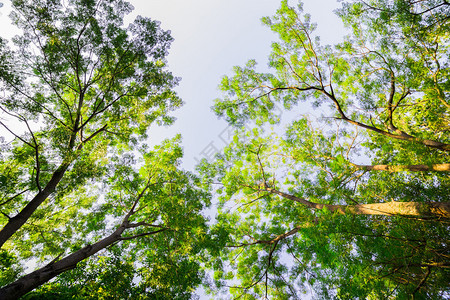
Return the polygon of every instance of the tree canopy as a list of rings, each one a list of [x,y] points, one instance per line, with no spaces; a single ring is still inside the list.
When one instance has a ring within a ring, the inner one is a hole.
[[[206,232],[205,221],[200,212],[209,202],[209,197],[195,176],[179,168],[182,151],[178,137],[152,149],[145,145],[150,124],[170,125],[173,120],[169,113],[183,104],[173,89],[179,80],[167,70],[165,58],[172,40],[169,32],[162,30],[157,21],[138,16],[130,25],[123,24],[123,18],[134,9],[129,3],[120,0],[18,1],[13,1],[12,21],[22,32],[11,44],[4,40],[0,41],[1,119],[0,124],[13,140],[6,144],[1,156],[0,244],[1,252],[0,299],[15,299],[38,287],[40,297],[65,299],[68,292],[80,297],[117,298],[188,298],[204,276],[195,258],[199,251],[198,245]],[[30,261],[37,268],[25,276]],[[106,289],[114,284],[120,284],[113,291]],[[55,282],[54,277],[66,271]]]
[[[183,103],[174,91],[179,79],[168,70],[166,58],[172,39],[169,32],[161,29],[157,21],[140,16],[127,25],[123,20],[134,8],[123,0],[13,0],[12,22],[23,32],[10,41],[0,38],[0,125],[9,137],[0,147],[0,299],[192,299],[201,283],[212,297],[297,299],[306,294],[321,299],[441,299],[448,296],[450,193],[449,133],[450,5],[447,0],[344,1],[337,13],[349,30],[342,43],[325,47],[314,33],[317,26],[299,3],[283,0],[275,16],[263,18],[263,23],[278,35],[279,40],[273,43],[268,72],[259,72],[253,59],[221,81],[222,97],[216,100],[212,110],[237,128],[232,141],[210,162],[202,161],[195,174],[179,167],[183,154],[180,135],[149,148],[150,125],[170,125],[175,119],[169,114]],[[204,213],[213,201],[219,203],[216,217],[211,220]],[[307,104],[323,108],[324,115],[318,118],[308,114]],[[294,120],[287,121],[279,110],[295,112]],[[283,124],[273,131],[268,125]]]
[[[238,127],[253,120],[257,125],[283,122],[277,109],[296,111],[298,117],[284,129],[272,132],[258,128],[239,130],[233,141],[213,163],[204,162],[200,169],[205,180],[215,184],[213,191],[219,194],[220,207],[216,229],[226,233],[226,245],[218,256],[210,258],[216,270],[212,292],[228,292],[238,298],[249,299],[264,297],[280,299],[297,299],[305,292],[322,299],[380,299],[391,298],[440,299],[448,294],[448,223],[450,216],[448,165],[449,137],[449,44],[450,6],[447,1],[345,1],[338,13],[350,32],[343,42],[333,46],[323,46],[314,34],[317,25],[303,11],[301,2],[295,6],[284,0],[274,17],[263,18],[263,22],[279,35],[279,42],[273,43],[269,61],[270,73],[259,73],[253,60],[242,67],[235,67],[233,76],[225,76],[220,86],[224,94],[214,105],[215,113]],[[329,114],[317,119],[306,115],[305,102],[324,107]]]

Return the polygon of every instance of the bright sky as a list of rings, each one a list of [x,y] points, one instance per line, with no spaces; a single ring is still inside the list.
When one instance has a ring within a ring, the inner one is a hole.
[[[280,4],[280,0],[132,0],[136,13],[159,20],[163,28],[171,30],[174,39],[169,56],[169,67],[175,75],[183,78],[177,90],[186,104],[175,114],[178,119],[174,126],[166,130],[157,130],[153,136],[156,141],[163,137],[169,137],[178,132],[182,133],[185,152],[184,166],[189,169],[195,168],[196,160],[209,157],[215,150],[225,146],[227,139],[226,123],[222,120],[218,120],[211,110],[213,99],[220,97],[220,92],[217,88],[222,76],[231,73],[233,65],[242,65],[250,59],[256,59],[262,69],[266,67],[271,42],[276,40],[276,36],[260,22],[261,17],[273,15]],[[305,0],[304,6],[305,12],[311,13],[313,19],[318,25],[318,33],[324,43],[335,43],[343,37],[343,29],[339,19],[334,15],[333,10],[339,6],[336,0]],[[298,1],[290,1],[296,5]]]
[[[221,95],[217,88],[223,74],[231,74],[232,66],[243,65],[249,59],[256,59],[262,69],[266,67],[271,42],[276,40],[276,36],[266,27],[262,25],[260,19],[264,16],[273,15],[280,4],[280,0],[129,0],[135,7],[132,18],[139,14],[161,21],[162,28],[171,31],[174,38],[169,57],[169,69],[182,79],[177,91],[186,104],[176,113],[177,121],[171,128],[156,128],[152,131],[150,143],[154,144],[167,137],[172,137],[177,133],[182,133],[185,152],[184,167],[193,170],[197,159],[208,158],[215,150],[224,147],[227,139],[224,130],[228,127],[223,120],[218,120],[211,110],[213,100]],[[336,0],[304,0],[304,10],[312,15],[312,20],[318,24],[318,31],[323,43],[336,43],[343,35],[343,30],[339,20],[332,11],[339,6]],[[0,35],[5,38],[10,38],[14,33],[9,21],[10,0],[0,0],[5,4],[0,9]],[[296,4],[297,0],[292,0],[291,4]]]

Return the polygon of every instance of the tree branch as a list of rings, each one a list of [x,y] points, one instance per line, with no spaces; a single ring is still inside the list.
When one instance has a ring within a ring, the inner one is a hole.
[[[121,241],[130,240],[141,237],[157,234],[157,233],[162,232],[170,229],[166,228],[164,228],[156,231],[144,233],[139,234],[127,237],[120,237],[119,240]]]

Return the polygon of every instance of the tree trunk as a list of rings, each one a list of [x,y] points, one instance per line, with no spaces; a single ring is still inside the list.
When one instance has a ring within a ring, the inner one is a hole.
[[[333,212],[337,212],[341,214],[370,215],[377,215],[394,216],[396,215],[414,217],[438,219],[450,219],[450,202],[440,203],[442,202],[423,203],[413,202],[397,202],[393,201],[391,202],[368,204],[352,205],[335,205],[315,203],[271,188],[266,188],[266,191],[300,203],[314,209],[327,209]]]
[[[442,164],[420,165],[355,165],[355,167],[359,169],[368,171],[377,170],[393,172],[410,171],[416,172],[427,171],[431,171],[450,172],[450,164],[446,163],[447,164]]]
[[[405,133],[400,131],[397,133],[393,133],[382,130],[375,127],[364,124],[350,119],[343,115],[341,119],[352,124],[378,133],[385,136],[396,139],[401,140],[413,142],[424,145],[428,147],[444,151],[450,151],[450,144],[443,143],[438,141],[417,138]]]
[[[123,223],[116,231],[107,237],[92,245],[89,245],[73,253],[58,261],[49,264],[31,273],[20,278],[14,282],[0,289],[0,300],[13,300],[17,299],[62,273],[75,268],[79,262],[93,255],[99,251],[109,246],[115,242],[121,240],[121,235],[126,228],[126,224]]]
[[[50,195],[55,190],[57,185],[63,177],[69,165],[68,163],[64,163],[54,172],[52,177],[43,190],[36,195],[17,215],[9,219],[7,223],[0,232],[0,249],[6,241],[17,231],[21,228],[34,212]]]
[[[397,215],[414,217],[439,219],[443,218],[446,219],[450,219],[450,203],[444,203],[436,202],[428,203],[406,202],[399,202],[393,201],[391,202],[355,205],[323,205],[322,208],[326,208],[332,211],[336,211],[342,214],[374,215],[378,215],[393,216]]]

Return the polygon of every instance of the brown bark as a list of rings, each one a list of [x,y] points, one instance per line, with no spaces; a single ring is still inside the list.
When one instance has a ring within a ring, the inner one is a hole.
[[[450,166],[449,162],[444,164],[418,165],[354,165],[359,169],[369,171],[376,170],[394,172],[407,171],[418,172],[425,171],[429,171],[450,172]]]
[[[56,170],[53,174],[50,180],[46,185],[44,189],[40,191],[17,215],[9,219],[7,223],[0,231],[0,249],[7,240],[17,231],[22,227],[35,211],[54,191],[72,162],[76,159],[77,153],[83,148],[86,143],[90,141],[107,128],[107,125],[104,125],[79,144],[73,152],[70,158],[67,158]],[[78,128],[71,137],[69,143],[69,149],[73,149],[75,136],[78,131]]]
[[[345,115],[340,118],[343,120],[354,125],[373,131],[385,136],[396,139],[401,140],[413,142],[417,143],[422,144],[428,147],[433,148],[444,151],[450,151],[450,144],[448,144],[437,141],[425,139],[424,140],[414,137],[399,130],[396,130],[395,133],[388,132],[377,128],[373,126],[371,126],[352,120],[348,118]]]
[[[438,141],[417,138],[397,129],[394,127],[392,132],[382,130],[373,126],[349,119],[342,109],[340,104],[333,93],[329,93],[323,89],[320,91],[333,101],[334,105],[338,112],[341,117],[339,119],[354,125],[377,133],[395,139],[409,141],[417,143],[422,144],[428,147],[438,149],[444,151],[450,151],[450,144],[443,143]]]
[[[398,215],[402,216],[426,218],[441,219],[450,219],[450,202],[441,203],[439,202],[426,203],[408,202],[393,202],[354,205],[335,205],[316,203],[270,188],[265,188],[269,192],[300,203],[313,209],[327,209],[333,212],[337,212],[341,214],[370,215],[378,215],[393,216]]]
[[[125,226],[120,226],[114,233],[107,237],[92,245],[88,245],[81,249],[56,262],[48,264],[48,265],[20,278],[14,282],[0,289],[0,300],[12,300],[17,299],[43,284],[47,282],[51,279],[64,272],[75,268],[78,263],[119,240],[124,230],[126,229]]]
[[[52,177],[43,190],[36,195],[17,215],[9,219],[7,223],[0,232],[0,249],[6,241],[18,230],[20,229],[31,216],[34,212],[54,191],[56,187],[63,177],[66,171],[70,164],[63,164],[54,172]]]
[[[78,263],[102,250],[116,242],[126,240],[128,240],[161,232],[168,229],[164,228],[155,231],[129,237],[122,237],[122,234],[127,228],[138,227],[128,223],[128,218],[131,214],[131,213],[127,215],[122,223],[112,234],[92,245],[88,245],[81,249],[55,262],[52,262],[46,266],[20,278],[14,282],[0,289],[0,300],[12,300],[17,299],[36,288],[47,282],[53,278],[64,272],[75,268]]]
[[[14,282],[0,289],[0,300],[17,299],[62,273],[76,267],[78,263],[111,245],[116,242],[129,240],[158,233],[169,229],[158,225],[150,224],[145,222],[133,223],[129,223],[129,218],[136,212],[135,209],[138,203],[148,189],[150,182],[150,177],[146,185],[137,197],[129,211],[122,220],[120,225],[112,234],[92,245],[88,245],[58,261],[54,261],[42,268],[20,278]],[[155,231],[147,232],[131,236],[122,237],[123,232],[129,228],[136,228],[141,226],[156,227],[161,229]]]

